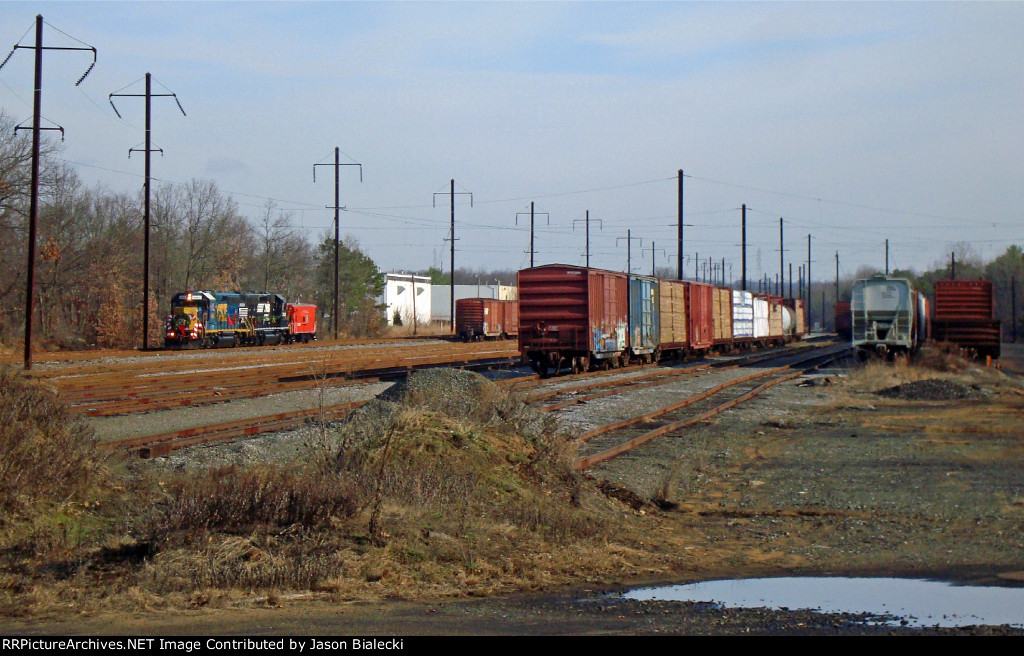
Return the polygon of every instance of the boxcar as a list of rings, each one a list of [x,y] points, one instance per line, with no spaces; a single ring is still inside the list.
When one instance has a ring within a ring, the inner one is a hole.
[[[629,324],[629,352],[631,357],[647,363],[658,360],[660,339],[660,310],[659,281],[655,277],[635,275],[630,274],[628,280]]]
[[[614,366],[620,366],[628,356],[629,309],[628,304],[628,277],[623,273],[555,264],[520,270],[518,274],[519,298],[519,348],[523,358],[541,375],[568,365],[574,372],[583,371],[601,362]]]
[[[514,301],[489,298],[468,298],[456,300],[456,334],[464,341],[499,338],[504,339],[518,335],[519,322],[518,315],[518,302]]]
[[[713,340],[715,345],[729,347],[733,342],[733,290],[726,288],[713,287],[712,323],[713,329]]]
[[[705,352],[710,349],[714,342],[713,305],[715,288],[708,284],[675,280],[660,280],[659,285],[660,309],[660,351],[678,356]]]
[[[895,353],[910,353],[918,347],[917,300],[916,293],[909,280],[878,275],[870,279],[857,280],[854,284],[851,305],[852,327],[852,345],[857,348],[862,358],[873,351],[881,355],[890,356]]]
[[[849,341],[852,335],[852,325],[851,306],[850,302],[837,302],[834,307],[834,325],[835,331],[840,338]]]
[[[789,319],[788,309],[784,306],[782,298],[777,296],[767,296],[768,322],[768,333],[769,343],[776,345],[783,345],[787,340],[787,330],[791,322]]]
[[[752,293],[739,290],[731,290],[732,306],[732,336],[735,342],[742,344],[746,344],[752,341],[754,337],[754,301]]]
[[[996,318],[992,282],[985,280],[939,280],[935,284],[934,317],[932,324],[932,333],[936,341],[952,343],[974,352],[978,355],[998,358],[1000,354],[1001,322]]]

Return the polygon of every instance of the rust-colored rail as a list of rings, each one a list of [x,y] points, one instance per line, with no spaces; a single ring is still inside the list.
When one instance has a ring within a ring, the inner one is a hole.
[[[640,416],[629,418],[588,431],[578,438],[579,443],[585,443],[595,437],[652,420],[712,396],[726,389],[751,380],[771,375],[784,374],[775,379],[768,381],[754,389],[697,415],[667,424],[597,453],[577,459],[573,464],[574,469],[583,470],[628,452],[658,437],[703,421],[752,398],[780,383],[800,376],[823,365],[846,355],[849,351],[849,347],[843,347],[830,353],[820,354],[783,366],[756,373],[726,382],[681,401]],[[783,373],[801,364],[815,360],[824,360],[809,368],[788,373]]]

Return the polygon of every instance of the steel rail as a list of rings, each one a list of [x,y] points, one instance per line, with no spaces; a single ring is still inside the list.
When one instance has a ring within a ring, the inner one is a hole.
[[[850,347],[844,346],[837,351],[813,356],[788,365],[745,376],[722,384],[679,402],[640,416],[630,418],[591,430],[577,438],[578,443],[585,443],[595,437],[651,420],[710,397],[730,387],[759,378],[784,372],[798,365],[815,360],[823,360],[811,367],[789,373],[769,381],[742,395],[712,408],[695,416],[670,423],[595,454],[579,458],[572,463],[575,470],[583,470],[632,450],[658,437],[703,421],[755,397],[764,391],[778,384],[798,377],[816,369],[824,364],[846,356]]]

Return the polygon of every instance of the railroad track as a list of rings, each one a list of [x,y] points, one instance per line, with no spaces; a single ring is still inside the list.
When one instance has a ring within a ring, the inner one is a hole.
[[[510,365],[518,359],[518,352],[508,344],[482,345],[445,344],[414,347],[404,345],[376,353],[334,353],[298,359],[277,353],[272,356],[228,359],[216,357],[200,363],[188,363],[189,371],[181,372],[182,362],[159,366],[149,363],[109,368],[96,373],[91,365],[83,372],[74,369],[46,377],[48,384],[56,388],[73,412],[90,416],[107,416],[214,403],[319,387],[334,387],[400,378],[417,369],[441,366],[476,369]]]
[[[729,356],[701,361],[687,367],[673,367],[642,365],[613,370],[606,370],[553,378],[541,378],[537,376],[529,376],[503,381],[498,384],[510,390],[522,393],[526,401],[535,404],[554,398],[565,397],[562,401],[537,406],[542,411],[549,412],[607,396],[649,387],[656,387],[680,378],[691,377],[712,370],[725,370],[754,365],[789,355],[816,346],[808,342],[800,346],[792,346],[783,351],[779,349],[740,356]],[[548,389],[536,391],[525,391],[546,385]],[[640,371],[635,375],[629,370]]]
[[[578,438],[582,450],[588,452],[573,463],[574,469],[583,470],[633,450],[652,440],[702,422],[759,394],[775,385],[800,376],[829,362],[847,357],[850,351],[848,345],[815,347],[813,353],[794,354],[790,353],[779,354],[777,359],[792,361],[734,378],[650,412],[628,418],[590,430]]]

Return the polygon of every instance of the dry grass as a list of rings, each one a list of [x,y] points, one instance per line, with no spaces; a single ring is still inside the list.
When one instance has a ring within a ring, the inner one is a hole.
[[[452,374],[452,385],[409,389],[402,399],[370,403],[343,424],[323,424],[299,464],[214,468],[201,475],[148,471],[126,478],[97,505],[89,488],[20,524],[19,538],[0,543],[0,613],[12,615],[118,608],[175,608],[228,604],[234,599],[259,595],[275,600],[284,594],[315,592],[341,599],[464,595],[535,589],[574,576],[629,569],[601,547],[616,540],[624,508],[611,502],[571,470],[572,442],[558,432],[547,415],[536,413],[488,382]],[[47,432],[60,433],[62,422],[41,424]]]
[[[104,457],[91,430],[84,422],[70,416],[54,393],[29,381],[12,367],[0,367],[0,527],[14,519],[31,517],[39,504],[55,504],[85,500],[97,476],[103,469]]]

